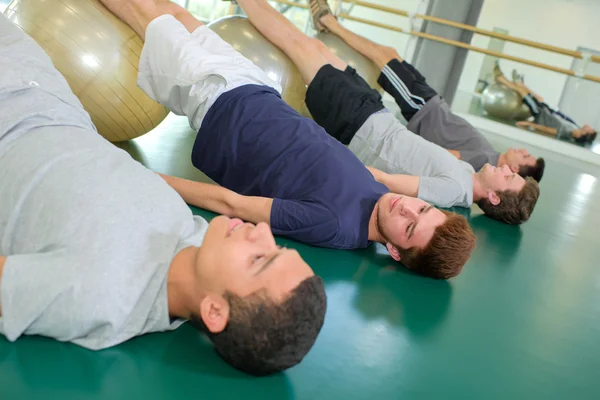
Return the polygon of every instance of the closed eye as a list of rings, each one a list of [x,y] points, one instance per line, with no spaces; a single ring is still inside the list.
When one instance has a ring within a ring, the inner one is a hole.
[[[425,206],[423,206],[419,212],[421,216],[433,209],[433,206],[429,205]],[[408,239],[410,240],[414,234],[416,227],[416,223],[412,223],[407,229],[410,228],[410,231]]]
[[[254,275],[258,275],[266,270],[267,270],[268,267],[272,265],[275,260],[286,250],[280,249],[278,252],[267,260],[266,261]],[[266,256],[262,256],[263,259]]]

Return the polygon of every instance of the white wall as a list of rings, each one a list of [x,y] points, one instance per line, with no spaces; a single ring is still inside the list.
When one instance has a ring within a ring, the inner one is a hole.
[[[491,30],[496,27],[508,30],[510,35],[524,38],[568,49],[574,50],[579,46],[600,50],[600,0],[485,0],[477,27]],[[538,92],[552,106],[556,106],[559,102],[567,76],[562,74],[506,60],[501,59],[500,64],[504,72],[509,78],[513,68],[525,74],[525,83],[533,90]],[[567,69],[571,68],[572,58],[512,43],[505,43],[504,53],[548,64]],[[469,52],[458,90],[473,93],[485,54]],[[480,35],[475,35],[472,42],[474,46],[487,48],[490,38]]]

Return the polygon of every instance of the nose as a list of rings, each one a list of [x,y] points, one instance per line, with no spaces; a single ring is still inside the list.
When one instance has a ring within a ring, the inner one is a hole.
[[[411,219],[416,220],[418,216],[418,212],[411,207],[405,207],[404,204],[401,208],[400,213],[405,217]]]
[[[504,165],[502,168],[502,171],[505,173],[512,173],[512,171],[511,171],[509,166],[508,165]]]
[[[258,223],[255,227],[251,227],[248,232],[248,240],[252,242],[257,242],[263,239],[267,236],[269,236],[270,230],[270,229],[267,223],[261,222],[262,223]]]

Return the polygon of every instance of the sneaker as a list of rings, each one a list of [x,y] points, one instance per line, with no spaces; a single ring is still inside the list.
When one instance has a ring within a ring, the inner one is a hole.
[[[514,83],[519,84],[524,84],[524,75],[522,74],[517,74],[519,73],[515,70],[517,69],[513,69],[512,74],[512,79]]]
[[[496,60],[494,64],[493,71],[493,75],[496,80],[499,78],[504,76],[504,75],[500,68],[498,59]]]
[[[309,0],[309,3],[312,16],[312,23],[314,29],[320,32],[327,32],[326,27],[319,22],[321,18],[326,15],[332,15],[331,10],[326,0]]]

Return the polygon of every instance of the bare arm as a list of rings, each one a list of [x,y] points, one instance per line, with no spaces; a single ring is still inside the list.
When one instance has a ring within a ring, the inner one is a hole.
[[[5,256],[0,256],[0,294],[1,292],[1,284],[2,280],[3,270],[7,257]],[[1,303],[0,304],[0,316],[2,316],[2,312]]]
[[[447,150],[447,151],[458,159],[459,159],[460,161],[461,157],[460,151],[456,150]]]
[[[159,174],[183,199],[186,203],[191,205],[212,211],[219,214],[236,217],[249,222],[256,223],[263,222],[270,223],[270,216],[273,199],[264,197],[244,196],[223,187],[217,185],[198,182],[183,179],[165,175]]]
[[[529,128],[551,135],[556,135],[558,132],[556,128],[552,128],[542,125],[536,124],[532,122],[526,121],[519,121],[516,125],[523,128]]]
[[[391,192],[408,196],[417,197],[420,181],[420,177],[416,176],[397,174],[388,174],[382,171],[372,167],[367,167],[378,182],[386,186]]]

